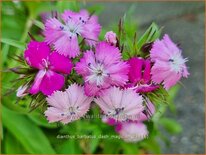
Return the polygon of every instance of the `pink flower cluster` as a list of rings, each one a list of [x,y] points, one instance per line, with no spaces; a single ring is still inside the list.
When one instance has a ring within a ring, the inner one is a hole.
[[[45,115],[49,122],[61,122],[65,124],[80,119],[89,111],[91,103],[94,102],[99,106],[104,116],[103,121],[115,127],[117,133],[127,142],[136,142],[146,138],[149,132],[144,122],[150,119],[155,112],[155,108],[152,102],[146,97],[145,93],[156,91],[161,85],[167,90],[178,82],[181,78],[189,75],[185,63],[187,59],[182,58],[181,51],[171,40],[168,35],[165,35],[162,40],[157,40],[154,42],[148,58],[137,57],[133,57],[128,60],[123,60],[121,51],[117,46],[117,37],[115,33],[111,31],[106,33],[105,37],[105,41],[99,41],[98,37],[100,33],[101,27],[96,16],[90,16],[86,9],[79,12],[66,11],[61,15],[61,19],[51,18],[46,21],[44,32],[45,38],[44,42],[31,41],[24,53],[24,57],[27,63],[30,67],[35,68],[37,72],[31,85],[28,89],[30,94],[36,94],[40,92],[47,96],[46,99],[48,106]],[[66,82],[73,74],[77,74],[82,77],[84,84],[74,82],[67,87]],[[78,39],[82,39],[86,46],[91,47],[87,50],[81,50]],[[27,87],[21,87],[18,91],[18,97],[24,96]]]

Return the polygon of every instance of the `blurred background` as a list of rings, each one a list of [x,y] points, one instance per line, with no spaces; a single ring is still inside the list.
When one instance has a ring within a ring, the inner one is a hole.
[[[42,24],[37,21],[41,21],[40,15],[44,12],[48,12],[55,10],[62,12],[66,9],[76,10],[85,8],[99,16],[99,21],[103,28],[101,39],[105,32],[117,27],[120,18],[124,17],[128,20],[127,27],[128,30],[137,30],[137,39],[154,21],[159,27],[163,27],[162,34],[166,33],[170,35],[173,40],[179,44],[183,51],[183,56],[189,59],[188,63],[190,75],[188,79],[184,79],[180,85],[171,90],[171,104],[163,109],[161,113],[163,116],[157,123],[149,124],[152,131],[149,138],[139,143],[133,144],[129,144],[117,139],[82,139],[78,140],[67,138],[57,138],[58,134],[64,135],[69,134],[79,134],[94,135],[115,134],[114,129],[106,125],[99,120],[86,121],[82,120],[65,126],[58,124],[48,124],[40,110],[29,113],[25,102],[29,102],[29,98],[21,101],[16,104],[17,99],[14,92],[8,96],[2,95],[2,105],[1,112],[2,112],[1,141],[1,153],[93,153],[178,153],[198,153],[203,154],[205,150],[205,121],[204,90],[205,86],[204,81],[204,51],[205,19],[204,2],[105,2],[91,2],[73,3],[64,1],[52,2],[23,2],[19,1],[7,2],[1,2],[2,7],[1,14],[1,35],[2,39],[1,48],[2,62],[3,70],[9,67],[13,67],[17,64],[9,57],[15,54],[22,54],[24,44],[30,40],[26,32],[31,32],[37,38],[42,39],[38,32]],[[12,88],[12,82],[17,76],[10,73],[3,73],[2,78],[2,94]]]

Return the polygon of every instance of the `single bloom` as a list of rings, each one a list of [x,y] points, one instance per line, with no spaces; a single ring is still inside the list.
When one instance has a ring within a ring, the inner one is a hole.
[[[27,49],[24,53],[24,57],[26,61],[30,66],[39,70],[29,91],[32,94],[38,94],[36,93],[41,92],[45,95],[49,95],[53,93],[54,91],[59,90],[63,87],[65,81],[65,77],[61,74],[70,74],[73,65],[72,64],[71,60],[60,54],[56,52],[51,52],[50,47],[44,42],[31,41],[28,45]]]
[[[47,101],[49,106],[45,112],[45,115],[50,123],[55,122],[61,122],[65,124],[79,119],[87,113],[90,107],[90,104],[94,98],[86,96],[84,93],[84,88],[74,83],[75,84],[70,85],[65,91],[57,91],[55,92],[51,95],[46,98]]]
[[[151,60],[155,63],[154,64],[151,71],[152,77],[152,81],[153,81],[158,84],[163,83],[165,89],[167,89],[167,90],[178,82],[181,78],[182,77],[188,77],[189,73],[185,64],[185,62],[188,60],[182,57],[182,51],[178,48],[176,44],[172,42],[172,41],[168,35],[164,35],[163,39],[155,41],[151,50],[150,53]]]
[[[141,112],[139,114],[137,118],[136,120],[135,118],[135,122],[140,122],[147,121],[154,115],[155,111],[155,107],[152,102],[147,99],[143,101],[146,103],[144,103],[145,109]],[[103,115],[102,120],[105,123],[112,126],[118,126],[120,122],[121,125],[121,122],[116,120],[113,118],[111,118],[105,115]],[[131,120],[126,120],[129,121]]]
[[[90,16],[88,12],[86,10],[82,10],[79,12],[74,12],[67,10],[61,16],[63,23],[59,20],[55,18],[51,18],[46,22],[45,27],[44,33],[45,37],[45,41],[50,44],[53,44],[56,51],[63,55],[68,56],[71,58],[73,58],[80,54],[80,52],[78,40],[78,36],[80,36],[85,39],[85,41],[89,46],[93,46],[95,45],[102,27],[99,25],[97,16],[92,15]]]
[[[116,45],[117,41],[116,33],[115,33],[112,31],[108,31],[105,35],[105,39],[107,42],[113,44],[111,45]]]
[[[140,114],[144,109],[143,102],[143,98],[139,94],[134,91],[130,89],[126,89],[122,90],[120,88],[116,87],[111,87],[102,95],[94,100],[100,107],[104,113],[107,117],[112,118],[118,121],[132,120],[136,120],[138,119]]]
[[[141,93],[150,92],[155,90],[160,87],[159,86],[155,84],[151,81],[151,69],[152,65],[150,60],[148,59],[144,59],[140,57],[134,57],[130,59],[129,58],[128,63],[130,66],[128,77],[129,77],[129,82],[127,86],[128,87],[135,90],[136,92]]]
[[[90,50],[85,52],[83,56],[77,64],[76,63],[75,70],[76,70],[78,74],[82,75],[85,81],[85,91],[88,96],[97,96],[101,94],[105,89],[107,89],[112,86],[124,86],[128,80],[128,77],[129,65],[121,59],[121,54],[118,48],[111,45],[105,42],[100,42],[96,47],[95,52],[94,52]]]
[[[117,126],[116,125],[116,130],[119,134],[120,136],[124,141],[133,143],[138,142],[144,139],[148,136],[149,133],[147,129],[146,125],[140,122],[124,122],[122,123]]]

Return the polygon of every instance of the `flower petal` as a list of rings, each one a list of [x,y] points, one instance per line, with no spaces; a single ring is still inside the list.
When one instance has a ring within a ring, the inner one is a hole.
[[[31,87],[29,92],[32,94],[35,94],[39,92],[40,90],[40,86],[44,77],[46,74],[46,70],[40,70],[37,74],[36,76],[33,84],[32,87]]]
[[[141,80],[142,78],[142,70],[144,62],[144,59],[140,58],[131,58],[128,62],[130,66],[129,74],[128,74],[130,82],[135,83]]]
[[[50,71],[47,71],[41,83],[40,87],[40,91],[45,95],[51,95],[54,91],[59,90],[64,86],[64,82],[65,80],[64,76],[63,76],[59,74],[49,70]]]
[[[68,10],[66,10],[61,16],[65,23],[72,22],[81,24],[80,23],[80,22],[85,21],[85,22],[89,19],[89,15],[88,11],[84,10],[82,10],[79,12],[75,12]]]
[[[51,95],[47,97],[47,101],[50,106],[46,111],[45,114],[50,122],[55,122],[59,121],[65,124],[76,120],[85,115],[88,111],[90,107],[90,103],[92,102],[93,98],[91,97],[87,97],[84,93],[84,88],[74,83],[75,84],[70,85],[69,88],[64,91],[57,91],[55,92]]]
[[[79,48],[77,36],[76,34],[72,34],[72,33],[66,30],[65,25],[64,25],[55,18],[52,18],[48,20],[45,25],[44,36],[45,34],[45,41],[50,44],[54,44],[54,46],[57,51],[58,52],[63,55],[68,56],[72,58],[78,55],[79,53]]]
[[[146,83],[150,82],[151,78],[151,64],[150,59],[149,61],[148,59],[144,61],[144,66],[143,79],[145,83]]]
[[[100,24],[98,22],[98,17],[96,16],[91,16],[84,26],[83,25],[83,29],[81,33],[81,34],[85,39],[86,37],[85,42],[86,40],[87,45],[92,46],[96,45],[97,44],[99,33],[100,35],[101,28]]]
[[[73,58],[80,54],[79,46],[78,41],[77,35],[75,34],[73,34],[69,32],[64,32],[64,34],[58,39],[54,42],[54,45],[57,52],[65,56],[70,56],[68,57]]]
[[[56,52],[52,52],[50,56],[49,56],[50,68],[51,69],[56,72],[64,73],[65,74],[69,74],[71,72],[73,65],[70,59],[66,58],[65,56],[61,55],[60,54]]]
[[[121,61],[121,54],[118,48],[110,45],[109,43],[104,42],[100,42],[96,47],[96,54],[95,52],[96,59],[102,63],[104,63],[105,67],[107,67],[109,65],[117,63],[120,61]]]
[[[47,60],[50,52],[50,49],[48,45],[44,42],[31,41],[28,45],[27,49],[24,53],[24,57],[29,65],[32,67],[40,69],[43,69],[42,62],[44,61],[42,61],[43,59]]]
[[[88,82],[86,82],[84,86],[85,94],[88,96],[99,96],[102,94],[102,90],[103,92],[106,88],[107,90],[107,86],[105,87],[99,87],[95,84],[92,84]]]
[[[89,70],[88,68],[90,64],[93,65],[95,64],[95,59],[94,52],[92,51],[87,51],[83,54],[85,55],[80,59],[80,61],[76,63],[75,69],[77,72],[79,74],[83,76],[88,76],[89,74]]]
[[[120,137],[125,140],[123,141],[130,142],[134,143],[142,140],[147,137],[149,132],[148,131],[146,125],[143,125],[145,124],[138,122],[140,123],[132,122],[126,122],[121,124],[121,129],[119,131]]]
[[[63,29],[64,27],[64,25],[55,18],[51,18],[47,20],[45,24],[45,29],[43,33],[44,33],[45,37],[45,41],[50,44],[52,44],[57,40],[63,35],[64,35]]]

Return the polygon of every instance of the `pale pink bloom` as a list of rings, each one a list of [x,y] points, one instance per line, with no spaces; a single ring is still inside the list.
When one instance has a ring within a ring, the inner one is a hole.
[[[44,42],[31,41],[28,45],[27,49],[24,53],[24,57],[26,61],[30,66],[39,70],[29,91],[32,94],[36,94],[40,91],[45,95],[49,95],[53,93],[54,91],[59,90],[64,86],[65,78],[62,74],[70,74],[73,65],[72,64],[71,60],[56,52],[51,52],[50,47]]]
[[[61,16],[63,20],[63,23],[58,20],[55,18],[51,18],[46,22],[45,27],[44,33],[45,37],[45,41],[50,44],[54,44],[54,47],[56,51],[63,55],[68,56],[71,58],[73,58],[80,54],[79,44],[78,43],[78,36],[80,36],[83,38],[85,38],[85,42],[90,46],[94,46],[96,44],[96,40],[98,40],[98,37],[101,30],[101,27],[98,22],[98,18],[94,15],[90,16],[88,12],[85,10],[81,10],[79,13],[66,10]]]
[[[146,125],[140,122],[123,122],[125,123],[120,123],[122,124],[116,127],[117,128],[116,130],[120,135],[120,136],[123,140],[127,142],[131,142],[133,143],[138,142],[146,138],[147,137],[149,132],[148,131]]]
[[[129,78],[129,82],[127,86],[128,87],[135,90],[136,92],[141,93],[151,92],[159,88],[159,86],[154,84],[151,80],[151,69],[152,65],[150,60],[148,59],[146,59],[146,60],[140,57],[134,57],[128,60],[128,64],[130,65],[129,74],[128,73]]]
[[[154,67],[153,65],[151,73],[152,75],[152,80],[156,83],[158,84],[163,83],[164,87],[164,88],[168,90],[171,86],[175,85],[181,78],[182,77],[188,77],[189,73],[185,64],[185,63],[187,60],[188,59],[184,59],[181,54],[182,52],[177,46],[176,44],[172,42],[168,35],[164,35],[163,39],[155,41],[151,50],[150,53],[151,60],[154,62]]]
[[[110,31],[105,34],[105,39],[107,42],[113,44],[111,45],[116,45],[117,41],[116,33],[112,32],[114,31]]]
[[[155,107],[152,102],[147,99],[143,101],[146,103],[144,103],[145,105],[145,109],[141,112],[139,114],[136,118],[135,121],[137,122],[141,122],[149,120],[154,114],[155,112]],[[118,121],[113,118],[107,117],[109,116],[104,115],[102,118],[102,120],[103,122],[108,124],[109,125],[116,126],[120,123],[122,123]]]
[[[127,89],[121,90],[120,88],[116,87],[112,87],[110,88],[104,92],[104,94],[94,100],[100,107],[104,113],[107,117],[112,118],[118,121],[133,120],[137,120],[139,116],[139,115],[144,109],[142,96],[141,96],[134,91],[129,89]]]
[[[103,90],[108,88],[111,86],[121,86],[125,85],[128,80],[128,77],[129,65],[125,62],[121,60],[121,54],[118,48],[112,46],[105,42],[100,42],[96,47],[95,54],[94,52],[90,50],[85,52],[83,56],[80,60],[81,61],[76,64],[75,70],[76,70],[78,74],[82,75],[85,81],[85,91],[88,96],[97,96],[101,94]]]
[[[20,86],[17,90],[16,96],[19,97],[23,97],[27,95],[28,93],[28,85],[27,84],[25,85]]]
[[[90,104],[94,98],[86,96],[84,93],[84,89],[83,87],[76,84],[72,84],[67,90],[63,92],[61,91],[57,91],[55,92],[51,95],[46,98],[47,101],[49,106],[45,112],[45,115],[50,123],[53,122],[57,122],[59,121],[65,124],[79,119],[85,115],[88,111],[90,107]]]

